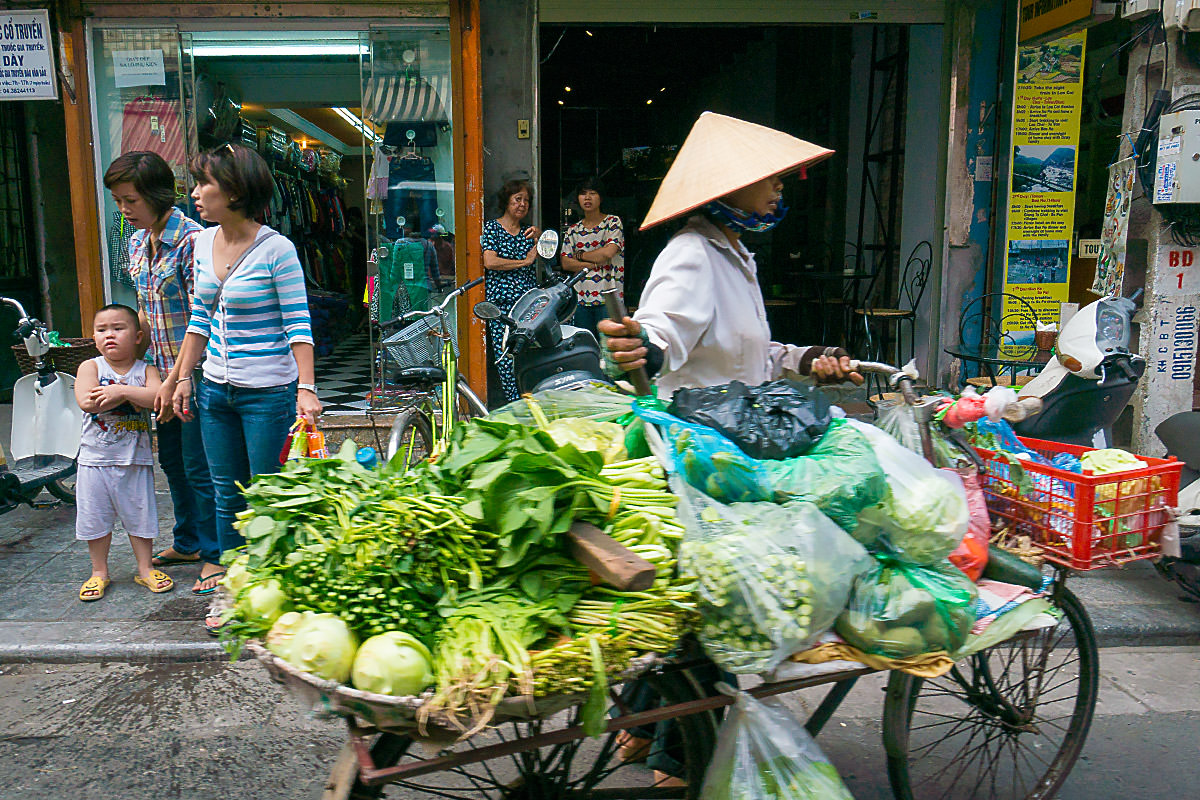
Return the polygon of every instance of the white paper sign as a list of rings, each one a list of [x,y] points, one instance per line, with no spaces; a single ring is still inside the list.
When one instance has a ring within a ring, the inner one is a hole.
[[[163,50],[159,49],[147,50],[115,51],[113,55],[115,86],[118,88],[166,85]]]
[[[989,182],[993,180],[993,160],[992,156],[977,156],[975,167],[975,180],[978,182]]]
[[[47,10],[0,13],[0,100],[55,100],[58,96],[51,31]]]

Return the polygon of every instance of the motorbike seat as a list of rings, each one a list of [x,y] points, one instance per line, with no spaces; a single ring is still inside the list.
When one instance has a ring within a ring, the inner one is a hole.
[[[443,382],[446,378],[445,370],[440,367],[421,366],[404,368],[396,370],[389,376],[390,380],[396,383],[417,383],[424,384],[431,383],[435,384]]]
[[[1020,436],[1091,447],[1095,431],[1110,429],[1133,395],[1137,381],[1124,376],[1114,377],[1105,385],[1069,373],[1060,384],[1042,396],[1043,408],[1041,412],[1015,425],[1014,430]]]
[[[1155,432],[1166,448],[1168,453],[1178,458],[1191,470],[1200,470],[1200,412],[1192,411],[1184,411],[1173,415],[1162,422],[1155,428]]]

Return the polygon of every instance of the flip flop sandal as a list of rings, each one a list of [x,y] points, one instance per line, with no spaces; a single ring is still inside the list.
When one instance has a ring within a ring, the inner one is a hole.
[[[157,568],[160,567],[197,563],[201,560],[198,552],[194,558],[184,558],[163,556],[168,550],[164,550],[152,557],[152,566]]]
[[[226,575],[226,571],[222,570],[223,571],[215,572],[208,576],[199,576],[197,580],[201,583],[215,580],[219,581],[222,577]],[[195,588],[191,590],[193,594],[201,596],[209,595],[215,592],[218,587],[218,583],[214,583],[211,587],[199,589]]]
[[[204,619],[204,626],[206,631],[210,636],[219,637],[222,629],[225,623],[222,619],[222,614],[218,613],[208,613]],[[208,620],[217,620],[219,624],[214,626],[209,624]]]
[[[169,591],[174,588],[174,581],[168,575],[157,570],[152,570],[150,577],[151,581],[147,581],[137,574],[134,578],[134,583],[144,586],[154,593],[161,593]]]
[[[105,579],[101,579],[93,575],[83,584],[79,592],[79,599],[84,602],[90,602],[99,600],[103,598],[107,588],[110,584],[111,580]]]

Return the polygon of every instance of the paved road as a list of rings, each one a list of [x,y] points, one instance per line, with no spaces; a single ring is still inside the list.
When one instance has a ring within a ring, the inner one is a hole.
[[[343,740],[337,723],[310,719],[254,662],[164,665],[90,664],[54,665],[9,665],[0,667],[0,763],[5,765],[0,790],[2,800],[42,800],[81,797],[98,800],[207,800],[224,797],[282,800],[317,799],[325,776]],[[1109,649],[1102,652],[1103,679],[1096,720],[1083,757],[1061,797],[1065,800],[1195,796],[1194,756],[1200,736],[1200,647]],[[864,680],[820,739],[858,800],[889,798],[877,723],[882,703],[881,681]],[[812,696],[796,699],[812,705]]]

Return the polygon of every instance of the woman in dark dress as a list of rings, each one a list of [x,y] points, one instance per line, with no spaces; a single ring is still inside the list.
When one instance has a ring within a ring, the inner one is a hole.
[[[526,180],[510,180],[503,185],[497,196],[501,217],[485,222],[481,239],[485,277],[485,297],[507,314],[523,293],[536,286],[535,249],[536,240],[540,233],[537,228],[523,223],[530,210],[533,192]],[[512,402],[518,397],[516,380],[511,357],[499,361],[505,325],[493,319],[487,323],[491,359],[495,360],[506,402]]]

